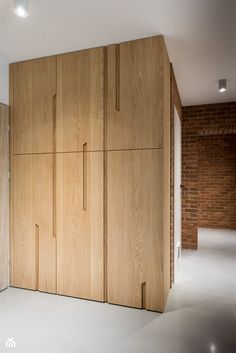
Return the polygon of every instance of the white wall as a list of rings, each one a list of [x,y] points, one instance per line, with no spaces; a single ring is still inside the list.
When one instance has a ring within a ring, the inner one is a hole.
[[[179,116],[176,109],[175,107],[174,122],[174,229],[175,249],[174,253],[175,259],[175,276],[177,272],[177,266],[178,260],[181,254],[181,143],[182,145],[181,138],[181,124]]]
[[[9,103],[9,67],[8,62],[6,59],[2,58],[0,58],[0,102],[8,105]]]

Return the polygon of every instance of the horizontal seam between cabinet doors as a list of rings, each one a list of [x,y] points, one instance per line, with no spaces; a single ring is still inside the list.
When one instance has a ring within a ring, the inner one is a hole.
[[[155,150],[163,149],[163,145],[162,145],[155,147],[137,148],[112,149],[100,150],[87,150],[86,153],[104,152],[121,151],[130,151]],[[28,155],[36,155],[49,154],[47,155],[59,154],[78,153],[83,153],[82,149],[77,151],[72,151],[54,152],[41,152],[23,153],[16,153],[12,154],[15,156]]]
[[[47,154],[51,155],[54,154],[58,154],[75,153],[83,153],[83,151],[79,151],[80,150],[76,151],[72,151],[56,152],[40,152],[24,153],[16,153],[12,155],[36,155]],[[96,152],[104,152],[104,150],[90,150],[86,151],[86,153],[89,152],[93,153]]]
[[[118,151],[116,152],[129,151],[138,151],[153,150],[158,150],[163,149],[163,146],[157,146],[159,147],[155,147],[151,148],[153,147],[148,148],[150,147],[144,148],[135,148],[119,149],[108,149],[104,152],[114,152]]]

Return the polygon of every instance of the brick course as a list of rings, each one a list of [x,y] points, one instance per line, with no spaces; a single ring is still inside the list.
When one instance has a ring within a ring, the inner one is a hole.
[[[184,186],[182,197],[182,244],[184,248],[188,248],[197,249],[198,245],[197,236],[197,227],[232,229],[236,229],[236,118],[236,102],[228,103],[184,107],[182,119],[182,182]]]

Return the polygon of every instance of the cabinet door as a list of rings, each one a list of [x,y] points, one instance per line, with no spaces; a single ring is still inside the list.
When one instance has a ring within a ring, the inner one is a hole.
[[[53,156],[49,154],[43,155],[28,155],[14,156],[14,170],[13,211],[14,215],[13,228],[13,235],[12,239],[13,243],[12,264],[12,285],[18,287],[51,292],[56,292],[56,241],[53,235]]]
[[[150,38],[138,40],[122,43],[118,45],[112,45],[108,47],[107,99],[107,141],[106,146],[107,150],[133,149],[142,148],[156,148],[163,144],[162,136],[163,134],[163,101],[164,97],[163,64],[164,59],[163,55],[164,41],[162,36],[158,36]]]
[[[58,152],[73,151],[83,151],[83,143],[87,143],[87,150],[92,151],[103,150],[103,126],[104,104],[104,48],[96,48],[68,54],[59,55],[57,58],[57,134],[56,143]]]
[[[53,152],[53,125],[54,107],[53,98],[56,93],[56,57],[50,57],[13,64],[13,91],[14,101],[13,105],[14,153],[18,154],[42,152]]]
[[[163,310],[162,246],[163,238],[162,228],[163,220],[162,193],[162,150],[141,150],[139,151],[117,151],[107,152],[107,267],[108,295],[108,302],[122,305],[159,311]]]
[[[104,282],[103,227],[103,152],[80,152],[76,153],[71,153],[57,154],[57,263],[57,277],[58,293],[71,296],[102,301],[104,300]]]

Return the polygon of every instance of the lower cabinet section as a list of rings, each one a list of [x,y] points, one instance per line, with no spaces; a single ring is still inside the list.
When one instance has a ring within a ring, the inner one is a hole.
[[[107,152],[107,264],[108,302],[128,306],[158,311],[163,311],[164,307],[163,278],[163,182],[163,150],[114,151]]]
[[[163,149],[112,151],[106,152],[106,190],[104,190],[104,152],[87,152],[85,145],[83,152],[74,152],[50,154],[14,155],[13,206],[12,262],[12,286],[31,289],[88,299],[100,301],[106,300],[111,303],[157,311],[163,311],[165,302],[165,282],[168,277],[165,273],[168,257],[164,261],[165,251],[169,254],[169,249],[164,238],[163,173]],[[106,197],[106,211],[104,214],[104,193]],[[106,229],[103,225],[106,218]]]
[[[37,290],[54,293],[56,292],[56,240],[53,234],[53,155],[49,154],[43,154],[41,155],[20,155],[14,156],[13,205],[13,214],[12,255],[11,253],[12,268],[11,283],[13,286]]]
[[[104,212],[103,205],[103,152],[85,152],[57,154],[56,165],[56,174],[57,192],[56,196],[57,242],[57,277],[58,293],[71,296],[102,301],[104,300],[104,249],[103,216]]]

